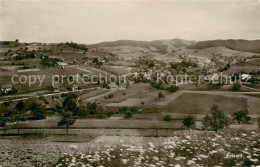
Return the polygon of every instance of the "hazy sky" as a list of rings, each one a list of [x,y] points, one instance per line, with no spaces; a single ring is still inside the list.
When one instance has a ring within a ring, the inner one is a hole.
[[[230,39],[260,39],[260,0],[230,1],[224,0],[182,1],[97,1],[59,1],[61,0],[51,1],[28,0],[26,1],[0,0],[0,41],[5,40],[13,40],[17,38],[24,42],[62,42],[71,41],[90,44],[99,42],[124,39],[141,40],[150,40],[180,38],[191,40]]]

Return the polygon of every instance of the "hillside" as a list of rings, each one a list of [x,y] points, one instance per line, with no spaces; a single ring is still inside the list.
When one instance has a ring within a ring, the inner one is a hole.
[[[188,46],[187,47],[191,49],[202,49],[212,47],[216,47],[223,46],[230,49],[238,51],[251,52],[256,53],[260,53],[260,40],[240,40],[242,39],[236,40],[231,39],[229,40],[219,40],[205,41],[201,41]]]
[[[145,41],[123,40],[113,41],[106,42],[103,42],[91,45],[89,46],[97,47],[101,46],[112,47],[123,46],[140,47],[148,49],[158,50],[156,51],[164,53],[170,52],[175,49],[177,48],[186,47],[190,45],[195,43],[195,41],[191,41],[175,38],[176,39],[164,40]]]

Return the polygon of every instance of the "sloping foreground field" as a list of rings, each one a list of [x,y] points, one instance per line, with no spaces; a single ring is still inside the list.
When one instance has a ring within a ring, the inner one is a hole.
[[[165,102],[161,102],[157,103],[157,107],[160,108],[160,111],[169,113],[192,114],[209,114],[211,109],[214,105],[218,105],[219,107],[223,109],[226,114],[231,114],[238,111],[249,109],[249,114],[253,114],[256,115],[260,114],[260,112],[257,103],[260,104],[260,99],[250,97],[241,95],[242,94],[236,94],[232,95],[232,91],[230,94],[226,93],[222,93],[222,94],[217,93],[193,92],[182,92],[184,93],[176,97],[172,98],[174,100],[170,101],[171,100],[166,98]]]
[[[259,131],[247,131],[225,130],[217,133],[209,132],[193,131],[190,133],[186,131],[177,131],[170,137],[157,137],[113,136],[100,136],[96,138],[93,136],[70,136],[51,136],[39,138],[5,137],[0,137],[0,166],[85,166],[101,166],[114,167],[118,166],[122,167],[133,166],[133,167],[140,166],[144,167],[149,166],[185,166],[189,167],[200,166],[255,166],[260,163],[259,155],[260,151],[259,138]]]

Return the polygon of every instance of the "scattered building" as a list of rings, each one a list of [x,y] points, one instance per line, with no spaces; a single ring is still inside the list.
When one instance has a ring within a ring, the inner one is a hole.
[[[108,84],[107,88],[110,89],[117,89],[118,87],[119,86],[114,83],[109,83],[111,84]]]
[[[5,94],[9,94],[11,92],[15,90],[15,88],[13,86],[9,85],[2,85],[1,90],[1,92]]]

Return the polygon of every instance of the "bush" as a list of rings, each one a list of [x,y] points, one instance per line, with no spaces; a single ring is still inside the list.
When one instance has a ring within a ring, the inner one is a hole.
[[[216,131],[219,129],[221,129],[229,126],[230,122],[229,118],[228,118],[222,110],[221,108],[220,108],[216,105],[211,108],[211,112],[212,116],[207,116],[209,115],[205,116],[205,117],[203,121],[203,125],[205,129],[210,129]]]
[[[166,121],[172,121],[174,119],[169,115],[165,115],[167,116],[164,116],[163,120]]]
[[[7,41],[3,41],[3,45],[9,45],[9,42]]]
[[[112,94],[110,94],[106,97],[109,99],[113,98],[115,96]]]
[[[129,119],[133,117],[131,116],[133,116],[131,112],[130,113],[129,111],[125,113],[124,117],[125,119]]]
[[[67,97],[67,94],[66,93],[62,93],[61,96],[62,98]]]
[[[239,111],[235,113],[232,114],[233,120],[237,122],[239,123],[237,124],[243,123],[248,124],[251,119],[252,118],[248,117],[248,111],[246,110],[244,111]]]
[[[172,85],[171,87],[167,88],[168,91],[172,93],[173,93],[179,90],[179,87],[174,86]]]
[[[138,111],[137,107],[131,107],[130,110],[131,113],[137,113]]]
[[[88,103],[86,107],[78,107],[80,108],[76,111],[76,115],[81,118],[96,118],[100,119],[104,118],[109,117],[113,114],[110,113],[107,113],[107,111],[104,107],[99,104],[95,102],[91,103]]]
[[[123,107],[118,109],[118,113],[126,113],[128,109],[126,108],[128,107]]]
[[[231,91],[239,91],[241,87],[242,86],[238,83],[237,83],[233,84],[233,85],[231,89]]]
[[[158,98],[160,99],[164,98],[164,96],[160,91],[158,94]]]

